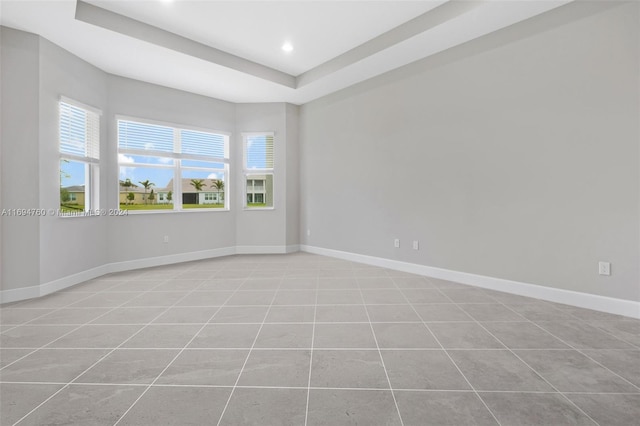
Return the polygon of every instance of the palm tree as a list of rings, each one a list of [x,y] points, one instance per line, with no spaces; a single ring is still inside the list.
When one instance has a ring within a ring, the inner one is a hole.
[[[220,192],[224,190],[224,183],[223,181],[218,179],[213,181],[212,186],[213,187],[215,188],[218,194],[217,201],[219,205],[220,202]]]
[[[200,179],[191,179],[190,183],[195,189],[198,192],[202,191],[202,190],[205,185],[204,180]],[[198,199],[196,204],[200,204],[199,199]]]
[[[146,198],[147,190],[154,186],[155,184],[151,182],[148,179],[144,181],[139,181],[139,182],[145,189],[144,195],[143,196],[143,200],[146,204]]]
[[[202,191],[202,190],[205,185],[204,180],[200,179],[191,179],[190,184],[194,187],[197,192]]]

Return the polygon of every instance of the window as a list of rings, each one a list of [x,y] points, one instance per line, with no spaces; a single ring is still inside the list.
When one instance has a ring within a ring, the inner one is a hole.
[[[262,208],[273,208],[274,147],[274,135],[271,131],[270,133],[247,133],[243,134],[243,169],[245,185],[245,208],[251,209]]]
[[[224,194],[227,188],[229,165],[229,135],[176,127],[168,125],[118,119],[119,204],[121,210],[171,210],[178,211],[192,209],[207,208],[227,209]]]
[[[60,206],[60,211],[71,215],[75,213],[99,209],[99,157],[100,145],[99,140],[100,112],[93,109],[63,98],[59,103],[59,132]]]

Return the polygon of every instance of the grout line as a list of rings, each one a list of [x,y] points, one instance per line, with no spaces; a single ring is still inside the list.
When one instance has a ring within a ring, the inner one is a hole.
[[[114,352],[153,323],[154,320],[158,318],[172,307],[168,307],[148,323],[142,327],[126,339],[119,345],[115,348],[112,349],[87,368],[80,373],[64,386],[46,399],[14,423],[14,426],[21,422],[27,417],[72,384],[76,380],[99,363],[105,359]],[[129,302],[129,300],[118,306],[100,316],[105,315],[114,310]],[[174,303],[177,303],[194,291],[189,291],[181,298]],[[138,297],[147,292],[142,292]],[[52,341],[48,344],[54,343]],[[158,285],[162,283],[161,281]]]
[[[474,319],[475,323],[502,345],[514,356],[530,369],[537,376],[549,385],[553,389],[572,405],[579,411],[592,421],[594,424],[599,425],[599,423],[597,422],[576,404],[572,401],[565,395],[555,386],[541,374],[537,371],[528,363],[524,360],[510,348],[505,344],[496,336],[486,328],[483,324],[476,320],[472,315],[468,314]],[[446,297],[453,301],[446,293],[444,293]]]
[[[433,331],[428,327],[427,323],[423,321],[423,325],[435,340],[451,362],[464,379],[477,398],[481,401],[484,406],[494,419],[498,425],[502,425],[499,420],[483,399],[478,392],[465,375],[446,349],[444,347]],[[422,318],[417,311],[412,303],[411,303],[402,289],[398,288],[413,309],[416,315],[420,318]],[[437,290],[443,295],[448,298],[448,296],[438,288]]]
[[[368,319],[370,330],[374,339],[379,357],[388,383],[397,413],[400,420],[401,426],[404,426],[404,422],[398,405],[394,390],[390,380],[386,366],[378,342],[368,310],[366,302],[364,298],[364,294],[361,287],[359,289],[361,298],[363,302],[366,315]]]
[[[239,381],[242,375],[253,350],[263,328],[267,317],[276,298],[279,290],[276,290],[272,298],[271,303],[264,316],[262,324],[260,326],[242,366],[237,378],[221,413],[218,421],[216,426],[219,426],[227,409],[235,390],[238,386]]]
[[[133,408],[140,400],[155,384],[170,367],[175,361],[197,337],[224,306],[237,292],[238,289],[234,290],[220,307],[212,314],[207,322],[201,326],[201,327],[185,345],[180,350],[174,357],[147,387],[129,407],[119,418],[113,426],[117,425]],[[195,289],[191,290],[182,298],[177,301],[176,304],[181,300],[194,293],[199,287]],[[161,314],[164,315],[170,308]],[[238,288],[239,288],[245,283],[243,282]],[[154,320],[158,318],[157,316]]]
[[[315,330],[317,322],[317,305],[319,286],[319,281],[316,281],[314,311],[312,331],[310,356],[309,371],[307,388],[307,392],[305,412],[305,421],[304,425],[307,426],[308,422],[309,402],[310,398],[311,386],[312,368],[313,362],[313,354],[315,343]]]

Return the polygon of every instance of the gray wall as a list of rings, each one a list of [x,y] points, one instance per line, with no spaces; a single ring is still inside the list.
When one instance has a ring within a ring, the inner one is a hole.
[[[100,208],[115,209],[118,205],[118,186],[116,114],[222,131],[231,133],[231,176],[230,187],[231,211],[130,214],[126,217],[1,217],[2,253],[0,260],[1,290],[19,289],[41,285],[108,264],[227,248],[233,250],[237,245],[280,247],[298,242],[289,236],[287,216],[297,201],[296,186],[287,185],[287,167],[298,160],[286,157],[291,149],[295,156],[297,134],[288,135],[292,121],[297,120],[297,107],[284,104],[265,104],[239,105],[108,74],[94,67],[46,40],[32,34],[2,27],[1,100],[2,104],[1,205],[4,209],[19,208],[57,209],[59,200],[58,131],[58,102],[61,95],[102,110],[101,133]],[[271,211],[244,212],[241,207],[243,186],[241,180],[241,141],[239,131],[276,131],[276,208]],[[291,178],[297,180],[297,169],[292,167]],[[163,243],[163,235],[169,236],[169,243]]]
[[[235,246],[235,212],[224,211],[204,212],[194,211],[181,213],[158,212],[142,214],[131,214],[127,217],[109,217],[109,262],[121,262],[144,258],[178,254]],[[117,206],[118,198],[117,141],[116,114],[216,130],[232,133],[234,131],[235,113],[234,104],[159,86],[119,77],[110,76],[108,83],[110,112],[109,128],[108,177],[108,200],[110,208]],[[162,243],[165,235],[169,236],[169,244]]]
[[[302,106],[300,113],[301,224],[303,244],[629,300],[640,301],[639,198],[639,4],[578,3],[563,8]],[[612,277],[598,276],[598,260],[612,262]],[[411,250],[411,240],[420,240],[420,251]],[[393,238],[401,238],[401,248],[393,248]]]
[[[0,76],[2,100],[1,121],[2,154],[0,168],[2,186],[0,194],[2,209],[25,208],[39,208],[38,160],[39,116],[38,106],[39,100],[39,58],[38,53],[39,37],[5,28],[0,28],[0,36],[2,42]],[[2,232],[2,262],[0,283],[5,290],[31,286],[39,284],[39,268],[34,266],[40,263],[39,238],[39,219],[34,216],[30,217],[0,216]],[[14,160],[20,158],[20,163]]]

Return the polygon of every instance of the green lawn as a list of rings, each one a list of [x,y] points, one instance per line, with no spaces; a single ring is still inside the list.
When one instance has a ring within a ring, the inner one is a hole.
[[[173,210],[173,204],[136,204],[128,205],[120,204],[120,210],[138,211],[155,210]],[[208,208],[224,208],[224,204],[205,204],[201,205],[197,204],[184,204],[183,207],[185,209]]]
[[[61,212],[70,213],[74,213],[83,212],[84,210],[84,205],[74,204],[61,204],[60,206],[60,210]]]
[[[247,203],[247,207],[267,207],[266,204],[267,203]]]

